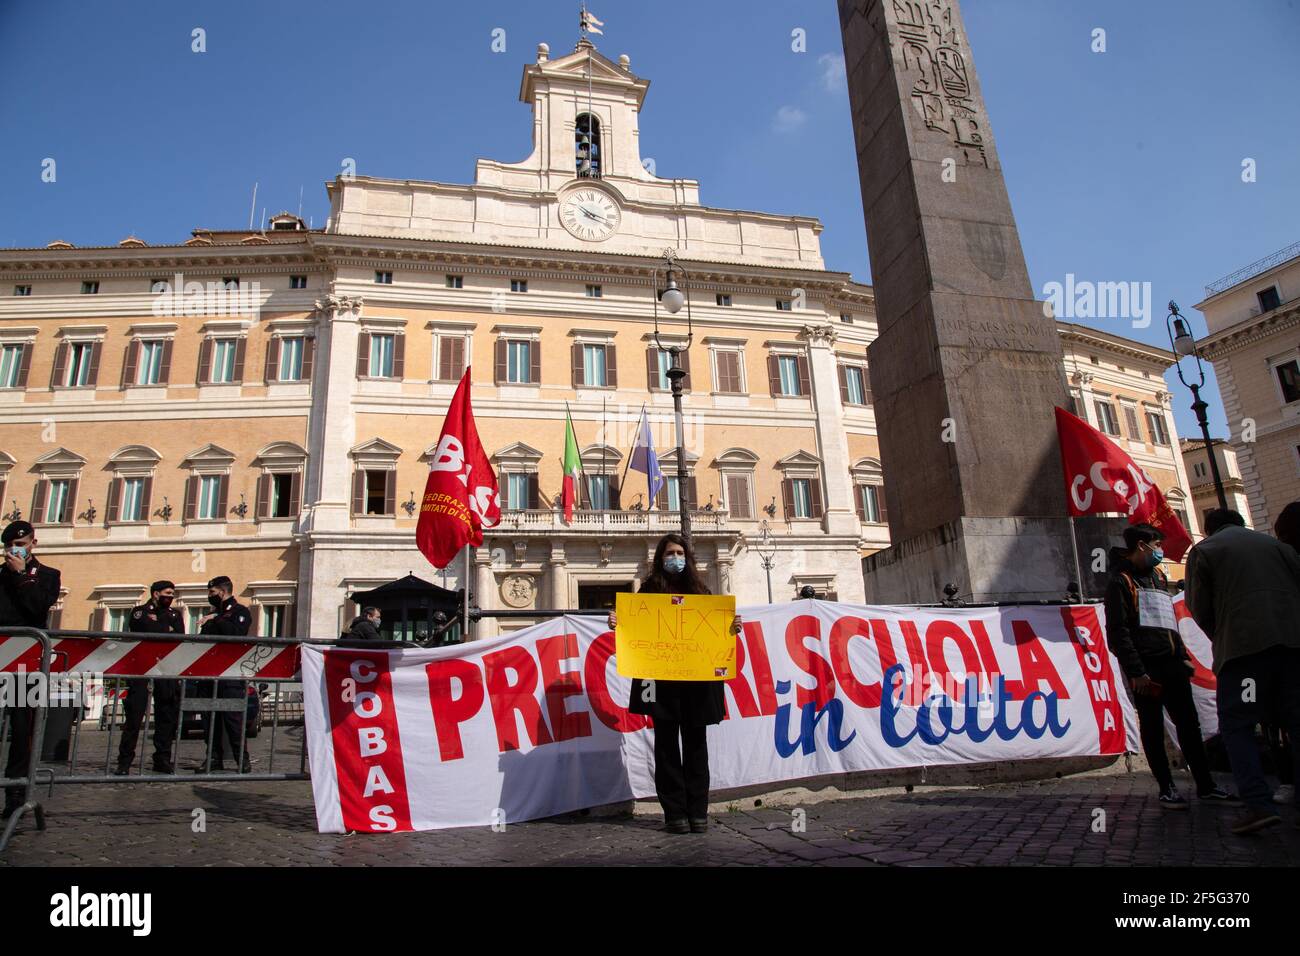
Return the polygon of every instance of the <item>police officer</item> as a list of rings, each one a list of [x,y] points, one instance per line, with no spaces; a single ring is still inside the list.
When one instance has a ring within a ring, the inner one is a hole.
[[[228,576],[218,576],[208,582],[208,599],[214,610],[200,619],[200,635],[247,636],[251,623],[251,611],[233,598],[233,583]],[[224,740],[229,739],[232,755],[243,773],[251,772],[250,758],[244,748],[245,709],[213,712],[213,729],[209,763],[212,769],[218,771],[224,770]],[[219,699],[246,699],[246,685],[242,680],[221,679],[217,681],[217,695]],[[205,766],[200,765],[195,772],[204,772]]]
[[[155,679],[153,691],[154,703],[154,753],[151,767],[155,773],[174,774],[170,756],[179,720],[180,684],[177,680]],[[175,591],[172,581],[160,580],[151,585],[149,601],[132,609],[128,626],[131,633],[184,634],[184,623],[180,612],[173,607]],[[127,680],[125,719],[115,774],[126,775],[134,758],[141,725],[148,707],[149,693],[149,678],[133,678]]]
[[[25,626],[43,628],[47,626],[50,610],[59,598],[61,577],[59,571],[41,564],[32,553],[36,540],[33,526],[27,521],[17,520],[10,523],[0,534],[0,542],[3,546],[3,559],[0,563],[0,626]],[[10,779],[28,776],[35,708],[18,706],[9,709],[10,727],[10,745],[4,776]],[[25,789],[21,786],[6,787],[3,818],[9,818],[25,801]]]

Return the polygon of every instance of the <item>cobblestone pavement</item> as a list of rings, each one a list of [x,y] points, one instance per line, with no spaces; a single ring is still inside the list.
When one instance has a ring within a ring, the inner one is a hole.
[[[653,803],[640,803],[635,814],[604,816],[580,814],[507,826],[503,833],[481,828],[375,836],[317,835],[308,782],[226,784],[203,782],[132,786],[111,784],[59,787],[47,802],[48,830],[37,833],[28,816],[0,861],[0,866],[85,865],[275,866],[280,865],[761,865],[765,866],[1088,865],[1294,865],[1300,862],[1300,837],[1294,808],[1279,808],[1285,822],[1252,837],[1234,837],[1228,830],[1237,808],[1193,804],[1188,812],[1161,811],[1154,801],[1154,786],[1146,772],[1125,773],[1121,766],[1114,771],[1027,783],[811,798],[802,806],[755,806],[754,798],[715,806],[707,835],[666,835]],[[192,832],[193,810],[205,811],[206,833]],[[1098,810],[1104,811],[1105,832],[1093,832]],[[802,810],[804,828],[793,826]]]

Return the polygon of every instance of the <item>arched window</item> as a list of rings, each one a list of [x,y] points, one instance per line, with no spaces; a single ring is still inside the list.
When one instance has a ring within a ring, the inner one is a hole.
[[[597,117],[589,113],[580,113],[577,118],[575,126],[575,151],[576,173],[579,178],[601,178],[602,161],[600,124]]]

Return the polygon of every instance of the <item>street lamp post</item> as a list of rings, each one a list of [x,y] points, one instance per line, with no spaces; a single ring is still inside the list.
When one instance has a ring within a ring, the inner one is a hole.
[[[771,573],[773,566],[776,547],[775,541],[771,533],[768,522],[765,518],[761,523],[761,535],[754,547],[755,552],[759,555],[762,565],[766,573],[768,604],[773,603]]]
[[[675,417],[678,476],[678,502],[682,537],[690,544],[692,536],[687,488],[687,466],[684,443],[684,422],[682,405],[683,381],[687,373],[681,364],[680,354],[689,348],[693,335],[689,289],[684,293],[677,283],[677,275],[681,275],[684,285],[689,277],[687,271],[674,261],[674,250],[668,249],[664,254],[665,287],[659,288],[659,266],[655,267],[652,279],[652,295],[654,306],[654,337],[657,349],[670,353],[670,367],[665,371],[671,386]],[[685,341],[665,346],[660,337],[658,311],[661,304],[668,313],[677,314],[685,304],[687,319],[687,333]]]
[[[1220,508],[1227,510],[1228,504],[1209,431],[1206,413],[1209,405],[1200,397],[1200,389],[1205,385],[1205,375],[1201,358],[1194,339],[1185,320],[1181,315],[1176,302],[1168,302],[1167,329],[1172,349],[1176,357],[1175,366],[1180,381],[1191,391],[1194,400],[1191,407],[1197,418],[1202,434]],[[1196,360],[1197,381],[1189,383],[1182,372],[1181,359],[1190,355]]]

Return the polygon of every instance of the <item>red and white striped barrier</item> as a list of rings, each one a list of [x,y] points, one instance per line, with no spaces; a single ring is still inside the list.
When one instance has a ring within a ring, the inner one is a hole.
[[[181,678],[236,678],[248,680],[293,679],[299,672],[299,645],[267,645],[249,641],[228,642],[184,641],[162,639],[134,640],[71,637],[53,639],[52,673],[84,673],[107,676]],[[40,670],[40,646],[30,638],[0,636],[0,672],[35,671]]]

